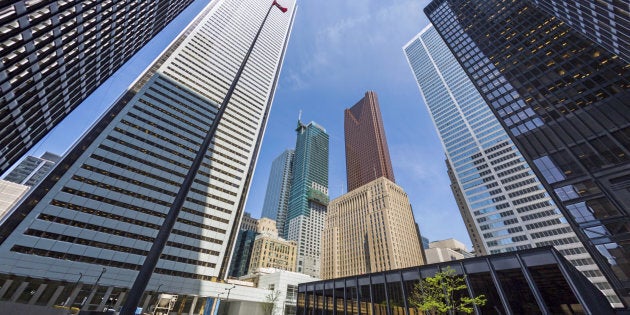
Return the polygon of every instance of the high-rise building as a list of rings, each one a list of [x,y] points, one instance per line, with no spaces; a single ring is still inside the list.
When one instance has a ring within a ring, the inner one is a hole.
[[[295,271],[297,254],[296,245],[296,241],[287,241],[275,235],[267,233],[262,233],[255,238],[252,251],[248,273],[252,274],[263,268],[271,268],[289,271]]]
[[[618,303],[618,299],[599,269],[572,228],[542,185],[539,177],[532,171],[531,166],[523,157],[475,87],[437,32],[432,26],[428,26],[403,48],[422,93],[423,98],[437,130],[448,159],[452,166],[453,174],[462,192],[471,217],[465,221],[473,225],[481,240],[475,244],[475,250],[493,254],[549,245],[553,245],[608,296],[611,302]]]
[[[563,20],[538,7],[533,1],[521,0],[509,2],[494,0],[481,2],[464,0],[436,0],[425,8],[425,12],[491,109],[561,210],[617,292],[630,306],[630,131],[630,72],[628,63],[571,27]],[[608,12],[618,15],[619,19],[628,19],[622,12]]]
[[[261,216],[269,218],[276,221],[279,235],[285,238],[284,227],[286,219],[292,174],[291,170],[294,153],[295,150],[287,149],[273,161],[268,180],[266,193]]]
[[[325,129],[314,122],[305,125],[298,119],[296,144],[293,162],[290,195],[285,230],[288,240],[296,241],[298,248],[297,267],[296,271],[305,274],[318,277],[320,272],[321,236],[329,200],[328,193],[328,163],[329,137]]]
[[[9,0],[0,5],[0,32],[2,39],[0,55],[0,118],[0,174],[5,171],[16,162],[38,141],[141,48],[167,24],[189,5],[194,0],[124,2],[120,1],[96,1],[82,2],[45,0],[39,1]]]
[[[253,230],[244,230],[240,229],[238,233],[233,252],[228,273],[228,276],[236,278],[246,275],[248,272],[249,266],[251,259],[252,249],[254,245],[254,242],[258,233]]]
[[[424,264],[422,248],[408,196],[401,187],[385,177],[380,177],[331,201],[328,208],[325,227],[322,236],[321,279],[329,279],[416,266]]]
[[[4,180],[28,186],[36,186],[50,171],[55,164],[61,157],[50,152],[46,152],[39,158],[32,156],[28,156],[25,158],[8,173],[4,178]]]
[[[378,101],[377,94],[372,91],[368,91],[362,99],[353,106],[344,111],[344,127],[348,192],[381,177],[385,177],[394,183],[395,180]]]
[[[80,303],[85,298],[84,309],[102,309],[101,301],[113,296],[124,296],[136,275],[211,124],[219,124],[211,146],[205,156],[149,284],[148,290],[162,284],[161,290],[181,295],[213,296],[222,288],[218,280],[225,278],[246,196],[278,78],[295,12],[295,1],[282,1],[289,11],[272,10],[221,121],[214,121],[215,114],[269,9],[271,2],[254,0],[220,0],[211,2],[125,94],[112,106],[62,159],[52,172],[13,213],[0,231],[0,271],[13,277],[27,275],[25,289],[39,283],[28,279],[45,279],[53,293],[65,281],[75,282],[81,272],[83,282],[95,289],[68,292],[69,299]]]
[[[394,177],[376,92],[367,92],[364,98],[344,112],[345,139],[348,186],[349,192],[331,201],[322,238],[322,255],[321,278],[327,279],[421,265],[425,262],[420,231],[416,224],[408,197],[402,188],[394,183]]]
[[[567,23],[570,27],[606,49],[610,52],[624,59],[626,63],[630,63],[630,15],[630,4],[626,1],[605,0],[601,1],[577,0],[532,0],[537,6]]]
[[[482,242],[484,242],[475,223],[472,213],[469,208],[466,199],[451,165],[450,161],[446,158],[447,173],[451,182],[450,186],[457,205],[474,248],[475,255],[480,256],[487,255],[486,249]]]

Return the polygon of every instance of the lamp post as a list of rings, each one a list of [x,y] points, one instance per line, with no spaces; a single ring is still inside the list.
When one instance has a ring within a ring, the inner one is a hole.
[[[274,6],[284,12],[288,11],[274,0],[270,6],[233,80],[222,102],[209,130],[200,146],[192,163],[165,218],[153,243],[123,305],[120,315],[133,315],[149,281],[167,241],[195,177],[200,167],[206,153],[216,132],[218,126],[230,100],[248,60],[269,15]]]
[[[232,287],[228,288],[225,288],[225,290],[227,290],[226,302],[230,301],[229,300],[230,291],[236,287],[233,283]]]

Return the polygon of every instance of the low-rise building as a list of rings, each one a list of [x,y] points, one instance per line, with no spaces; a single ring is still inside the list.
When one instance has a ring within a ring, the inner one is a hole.
[[[456,239],[451,238],[445,240],[430,242],[429,247],[425,249],[425,254],[428,264],[434,263],[445,262],[449,261],[462,259],[467,258],[474,257],[474,255],[468,251],[465,245]]]

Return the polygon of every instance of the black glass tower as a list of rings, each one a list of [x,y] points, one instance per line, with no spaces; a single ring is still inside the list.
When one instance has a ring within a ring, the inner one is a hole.
[[[493,0],[435,0],[425,8],[425,12],[439,33],[509,134],[561,209],[618,294],[629,304],[630,274],[630,125],[630,65],[613,53],[569,25],[546,9],[539,8],[534,1],[522,0],[507,1]]]
[[[0,173],[4,172],[74,109],[163,28],[194,0],[116,1],[99,0],[93,1],[66,1],[44,0],[37,1],[11,0],[0,3]]]

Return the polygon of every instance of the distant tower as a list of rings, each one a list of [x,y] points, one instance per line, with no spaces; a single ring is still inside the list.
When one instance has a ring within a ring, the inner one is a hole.
[[[55,164],[61,157],[57,155],[49,152],[46,152],[39,158],[32,156],[28,156],[23,160],[4,177],[4,180],[28,186],[35,186],[48,174]]]
[[[349,192],[330,202],[324,230],[322,234],[322,249],[321,278],[328,279],[422,265],[424,261],[420,234],[415,222],[412,209],[407,195],[402,188],[394,183],[393,173],[378,103],[374,92],[367,92],[364,98],[351,108],[345,110],[345,136],[348,185]]]
[[[292,166],[294,154],[294,150],[285,150],[282,154],[277,157],[272,163],[268,181],[266,193],[261,216],[275,220],[278,228],[278,234],[282,237],[287,237],[284,233],[284,227],[287,213],[292,174]]]
[[[293,163],[289,204],[284,233],[287,235],[287,239],[296,241],[298,246],[297,271],[298,272],[318,277],[320,272],[321,236],[328,203],[328,165],[329,137],[324,128],[313,122],[306,125],[298,120],[297,133],[297,138]]]
[[[395,183],[395,181],[378,101],[376,92],[368,91],[362,99],[350,108],[344,111],[344,126],[348,191],[355,189],[377,178],[384,177]]]

